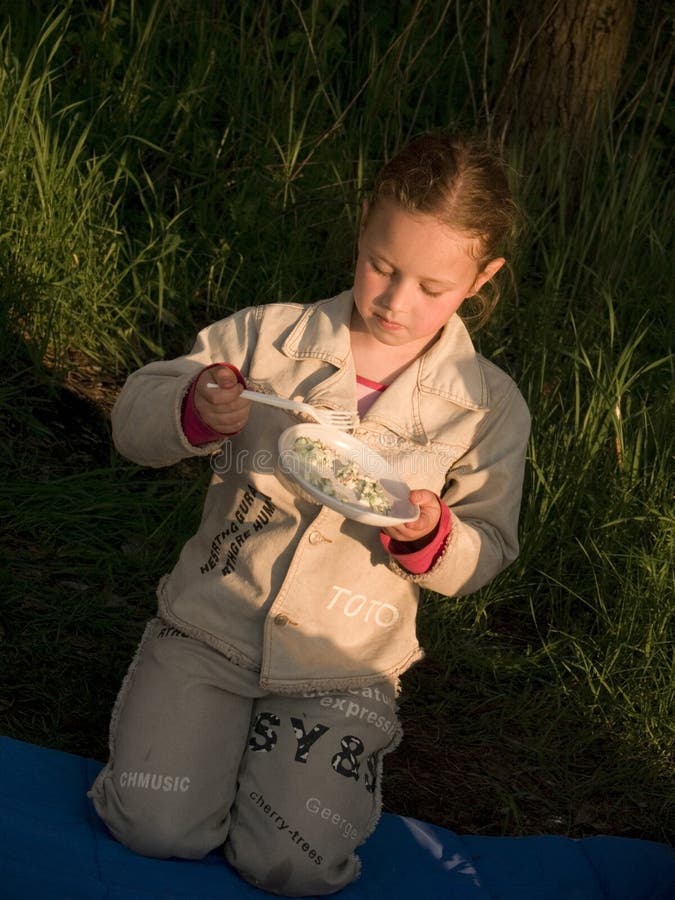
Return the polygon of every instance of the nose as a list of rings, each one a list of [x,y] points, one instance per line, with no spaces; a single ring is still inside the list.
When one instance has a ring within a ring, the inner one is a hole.
[[[401,280],[391,279],[386,290],[381,296],[382,305],[389,311],[394,312],[405,308],[407,304],[407,290],[405,285]]]

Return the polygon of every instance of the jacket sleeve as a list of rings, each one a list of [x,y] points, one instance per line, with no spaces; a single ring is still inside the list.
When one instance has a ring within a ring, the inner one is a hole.
[[[198,335],[192,350],[187,355],[171,360],[150,363],[129,376],[112,410],[112,433],[115,446],[122,455],[140,465],[154,467],[169,466],[189,456],[208,455],[223,442],[218,440],[196,446],[190,443],[183,431],[181,423],[182,404],[193,380],[203,367],[220,362],[228,362],[245,371],[256,343],[257,331],[258,307],[242,310],[202,330]]]
[[[462,596],[473,592],[485,585],[516,558],[519,552],[518,529],[526,451],[530,430],[530,415],[524,400],[514,383],[510,381],[510,387],[485,419],[472,445],[454,464],[447,475],[443,498],[451,510],[452,522],[450,534],[446,547],[429,571],[418,575],[412,575],[392,560],[392,565],[402,577],[413,581],[422,587],[447,596]]]

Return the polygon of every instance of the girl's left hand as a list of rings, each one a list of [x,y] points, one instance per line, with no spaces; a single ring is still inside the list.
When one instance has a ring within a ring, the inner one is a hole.
[[[410,502],[419,506],[421,515],[414,521],[383,529],[385,533],[396,540],[407,542],[420,540],[431,534],[436,528],[440,520],[441,514],[440,500],[436,494],[428,490],[422,489],[411,491],[409,495]]]

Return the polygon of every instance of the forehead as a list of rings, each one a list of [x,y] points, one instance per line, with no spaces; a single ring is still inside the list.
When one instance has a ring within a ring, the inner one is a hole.
[[[432,215],[418,212],[409,212],[394,202],[387,200],[378,202],[374,208],[365,211],[360,237],[360,251],[381,255],[394,264],[409,267],[446,269],[455,266],[467,266],[474,269],[480,256],[480,242],[478,238],[452,228]]]

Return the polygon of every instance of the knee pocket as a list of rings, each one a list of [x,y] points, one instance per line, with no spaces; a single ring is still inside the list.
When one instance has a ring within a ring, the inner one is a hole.
[[[342,859],[325,858],[304,840],[294,846],[288,834],[273,847],[256,845],[254,841],[239,840],[236,834],[230,836],[225,846],[225,855],[228,861],[244,880],[263,890],[290,897],[317,896],[331,894],[343,888],[358,877],[361,864],[359,858],[352,852]]]
[[[158,816],[146,816],[142,820],[137,819],[125,822],[122,826],[118,824],[113,831],[117,839],[131,850],[139,855],[162,859],[174,857],[184,859],[201,859],[213,848],[212,844],[193,832],[187,832],[177,823]]]
[[[149,812],[144,815],[115,815],[107,818],[104,813],[102,817],[110,831],[118,841],[139,855],[161,859],[173,857],[185,859],[201,859],[214,848],[213,842],[207,838],[207,834],[201,834],[196,829],[186,830],[179,821],[175,821],[173,817]]]
[[[108,790],[91,792],[97,813],[115,838],[125,846],[139,855],[163,859],[173,857],[188,859],[199,859],[224,842],[230,817],[225,817],[218,822],[196,822],[193,816],[176,807],[167,807],[162,804],[153,804],[150,797],[134,798],[135,802],[129,803],[108,786]]]

